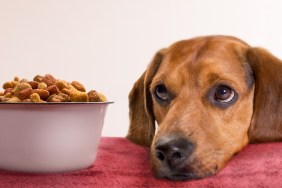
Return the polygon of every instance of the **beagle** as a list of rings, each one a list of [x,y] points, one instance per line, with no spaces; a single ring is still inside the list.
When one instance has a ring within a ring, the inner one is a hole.
[[[282,141],[282,61],[263,49],[252,47],[243,41],[232,36],[205,36],[177,42],[168,47],[157,52],[147,69],[135,83],[129,95],[129,107],[130,125],[127,138],[140,145],[150,146],[151,165],[155,176],[159,178],[165,178],[176,180],[199,179],[215,174],[224,167],[231,157],[249,143]]]

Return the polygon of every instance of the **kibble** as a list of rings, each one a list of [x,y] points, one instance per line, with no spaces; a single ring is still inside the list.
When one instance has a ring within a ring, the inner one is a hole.
[[[30,103],[31,102],[39,103],[52,102],[106,102],[107,100],[105,96],[101,93],[94,90],[87,92],[84,86],[80,82],[76,81],[69,82],[62,80],[56,78],[50,74],[43,75],[37,75],[30,81],[26,79],[21,79],[16,75],[12,81],[5,82],[2,86],[3,90],[4,91],[0,91],[0,102],[12,102],[10,103],[26,102]]]

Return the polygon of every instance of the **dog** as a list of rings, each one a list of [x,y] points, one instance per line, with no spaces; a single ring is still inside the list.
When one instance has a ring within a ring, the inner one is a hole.
[[[249,143],[256,143],[282,141],[282,61],[264,49],[251,46],[238,38],[230,36],[203,36],[177,42],[168,47],[158,51],[144,73],[135,83],[129,95],[129,109],[130,125],[127,136],[129,140],[141,145],[150,146],[150,159],[153,172],[156,178],[165,178],[173,180],[181,180],[198,179],[213,175],[220,171],[232,157]]]

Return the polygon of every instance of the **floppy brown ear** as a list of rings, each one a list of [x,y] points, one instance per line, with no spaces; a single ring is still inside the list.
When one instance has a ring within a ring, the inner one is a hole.
[[[255,82],[254,110],[249,133],[249,139],[251,143],[258,142],[278,141],[282,141],[282,61],[277,58],[265,50],[260,48],[250,48],[247,52],[247,58],[253,71]]]
[[[129,109],[130,125],[127,136],[128,139],[136,143],[141,145],[150,146],[154,136],[155,132],[155,118],[154,118],[151,94],[149,91],[149,87],[154,76],[162,60],[162,55],[159,51],[155,56],[145,72],[142,75],[135,83],[129,95]]]

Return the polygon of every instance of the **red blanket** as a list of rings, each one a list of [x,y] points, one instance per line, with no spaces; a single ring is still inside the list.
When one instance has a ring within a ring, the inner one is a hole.
[[[274,143],[250,145],[233,158],[219,174],[205,179],[180,182],[175,182],[167,180],[153,178],[152,171],[151,173],[148,149],[134,144],[123,138],[102,138],[101,141],[96,161],[92,167],[84,170],[60,174],[46,174],[48,175],[16,173],[0,171],[0,187],[90,187],[154,187],[162,188],[169,187],[214,187],[218,188],[222,187],[226,188],[233,187],[282,187],[282,143]]]

